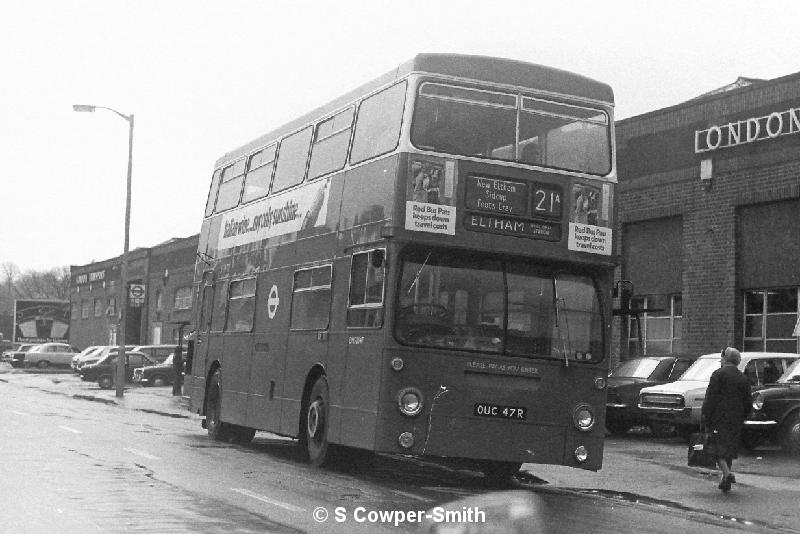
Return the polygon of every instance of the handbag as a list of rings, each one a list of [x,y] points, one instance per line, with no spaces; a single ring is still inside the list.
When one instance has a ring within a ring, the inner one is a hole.
[[[712,468],[717,466],[715,451],[713,434],[704,429],[703,431],[690,434],[687,456],[689,466]]]

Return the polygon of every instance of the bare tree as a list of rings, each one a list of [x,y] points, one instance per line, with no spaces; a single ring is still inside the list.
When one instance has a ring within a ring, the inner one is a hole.
[[[59,267],[41,271],[33,270],[27,270],[22,274],[17,266],[9,261],[1,265],[3,279],[0,294],[0,300],[4,301],[0,305],[0,309],[4,309],[10,305],[12,308],[14,299],[31,299],[46,298],[66,300],[69,294],[70,272],[69,267]]]

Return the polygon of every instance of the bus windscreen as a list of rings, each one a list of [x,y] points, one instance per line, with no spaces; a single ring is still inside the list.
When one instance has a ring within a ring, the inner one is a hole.
[[[416,249],[403,255],[398,292],[398,304],[394,334],[401,343],[462,351],[466,350],[526,357],[567,359],[575,361],[594,362],[602,359],[603,335],[602,316],[594,283],[589,276],[554,272],[542,267],[535,267],[524,261],[500,260],[490,256],[472,255],[466,259],[463,254],[435,249]]]

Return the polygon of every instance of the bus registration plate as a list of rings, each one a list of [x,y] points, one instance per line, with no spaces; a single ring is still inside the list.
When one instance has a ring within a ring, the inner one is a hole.
[[[509,406],[498,405],[487,403],[475,403],[473,411],[473,415],[478,416],[485,417],[520,420],[526,420],[527,410],[525,407]]]

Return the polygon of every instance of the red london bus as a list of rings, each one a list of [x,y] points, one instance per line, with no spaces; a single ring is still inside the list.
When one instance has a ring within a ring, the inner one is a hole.
[[[613,186],[616,182],[612,90],[608,85],[565,71],[508,59],[448,54],[421,54],[369,83],[219,158],[214,169],[201,232],[196,267],[196,342],[188,385],[192,409],[205,416],[204,425],[212,438],[248,442],[258,429],[298,439],[313,464],[326,464],[337,447],[472,461],[490,477],[506,477],[526,462],[556,464],[595,470],[601,468],[604,436],[605,386],[609,356],[613,279],[612,230]]]

